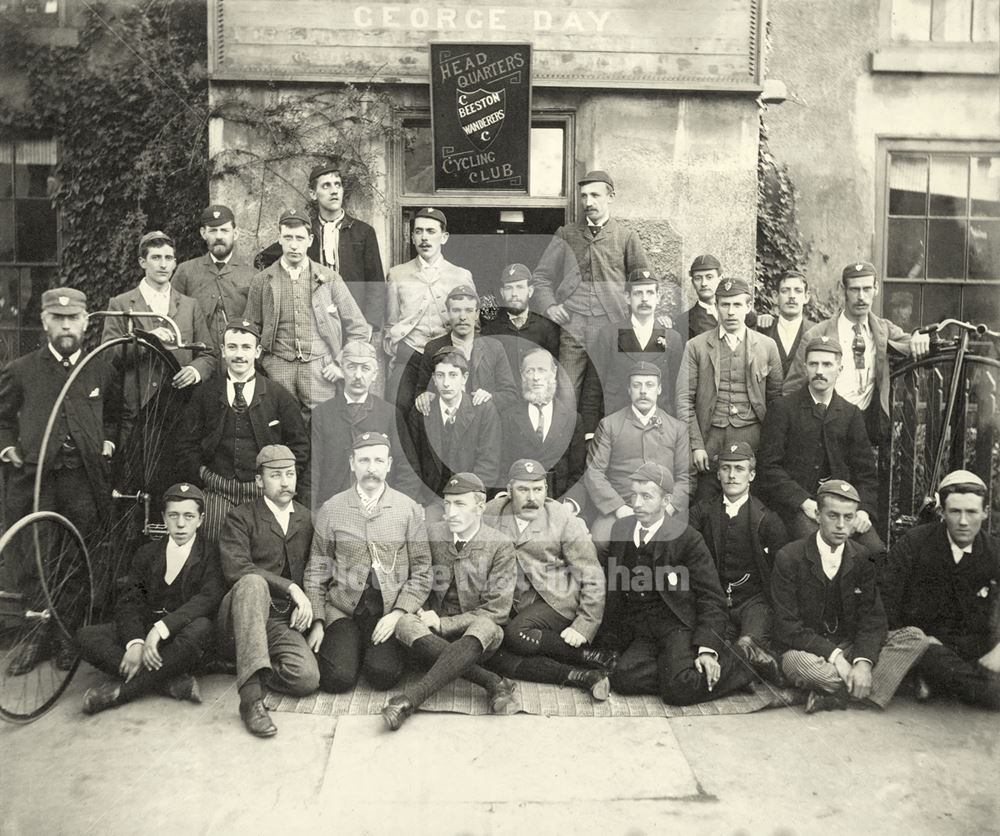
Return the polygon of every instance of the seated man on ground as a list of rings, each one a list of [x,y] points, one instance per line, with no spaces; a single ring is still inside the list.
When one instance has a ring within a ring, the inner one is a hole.
[[[981,529],[988,512],[986,483],[972,472],[957,469],[943,478],[938,489],[944,521],[915,527],[893,544],[880,585],[890,627],[911,623],[934,640],[914,669],[918,677],[918,699],[939,695],[994,709],[1000,709],[1000,608],[998,590],[1000,579],[1000,543]]]
[[[485,688],[492,714],[514,714],[518,709],[512,682],[482,668],[479,664],[494,654],[503,640],[503,625],[508,621],[515,587],[516,569],[513,547],[508,537],[482,523],[486,498],[485,487],[475,474],[461,472],[450,479],[443,492],[444,520],[428,527],[434,581],[426,607],[402,616],[396,626],[396,637],[423,661],[432,663],[429,671],[390,700],[381,713],[389,730],[396,730],[428,697],[461,676]]]
[[[849,697],[885,709],[909,669],[921,658],[930,640],[915,626],[888,631],[886,616],[875,582],[875,562],[870,554],[849,539],[861,500],[852,484],[836,480],[823,483],[818,492],[819,529],[816,535],[791,542],[778,553],[772,573],[772,597],[774,605],[776,643],[786,649],[782,657],[783,672],[792,685],[809,690],[806,712],[847,708]]]
[[[312,540],[311,516],[307,508],[293,499],[296,488],[297,462],[291,450],[283,445],[267,445],[257,454],[257,480],[264,496],[233,509],[225,519],[219,543],[222,570],[232,587],[222,600],[217,620],[223,658],[236,658],[241,719],[252,735],[270,737],[278,732],[263,704],[263,686],[299,697],[314,692],[320,683],[317,663],[302,633],[313,623],[312,606],[303,589],[303,573]]]
[[[143,545],[134,555],[126,590],[116,604],[114,622],[82,627],[75,636],[82,658],[115,679],[86,690],[82,710],[89,715],[123,704],[148,693],[162,693],[178,699],[201,703],[197,681],[192,674],[212,644],[213,630],[212,620],[224,592],[216,546],[197,534],[204,518],[204,496],[196,486],[181,482],[165,491],[163,517],[169,537]]]

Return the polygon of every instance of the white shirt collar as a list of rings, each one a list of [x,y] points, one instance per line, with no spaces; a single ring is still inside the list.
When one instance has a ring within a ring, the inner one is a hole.
[[[640,323],[633,314],[630,318],[630,323],[640,345],[644,347],[648,345],[651,339],[652,332],[656,324],[655,317],[650,317],[648,323],[644,324]]]
[[[745,325],[737,334],[731,334],[725,330],[724,326],[719,326],[719,340],[725,340],[732,350],[740,343],[743,341],[747,330]]]
[[[464,540],[461,542],[468,543],[472,541],[479,532],[482,526],[480,522],[475,531]],[[453,543],[457,543],[459,540],[458,534],[453,533]]]
[[[526,323],[529,313],[529,309],[526,309],[520,313],[516,314],[512,313],[508,309],[507,313],[509,320],[517,327],[523,327]]]
[[[445,410],[447,409],[443,398],[438,397],[437,400],[443,424],[446,421],[448,417]],[[461,404],[462,400],[462,396],[461,394],[451,409],[455,410],[455,414],[457,415],[457,411]]]
[[[244,381],[243,392],[244,398],[248,405],[252,400],[255,390],[256,378],[254,374],[249,380]],[[234,379],[227,374],[226,382],[227,392],[227,399],[231,407],[233,405],[235,398]]]
[[[286,508],[282,510],[271,500],[267,496],[263,497],[265,503],[275,517],[281,527],[284,534],[287,534],[290,516],[294,511],[294,503],[290,501]]]
[[[225,258],[221,259],[217,259],[213,254],[209,253],[209,256],[213,263],[217,263],[228,264],[232,258],[235,250],[231,250],[229,254]]]
[[[518,530],[519,534],[524,532],[528,525],[530,524],[531,520],[526,520],[514,515],[514,520]]]
[[[357,483],[355,483],[355,489],[365,510],[370,513],[375,507],[384,495],[387,485],[383,482],[379,493],[374,497],[369,497],[365,494]]]
[[[647,426],[652,419],[657,415],[658,407],[654,406],[647,415],[643,415],[633,404],[631,408],[634,414],[643,426]]]
[[[823,571],[830,580],[834,578],[839,570],[841,564],[844,551],[844,544],[842,544],[835,549],[831,548],[822,538],[821,534],[817,531],[815,537],[817,546],[821,559]]]
[[[842,310],[838,318],[838,332],[842,339],[846,335],[853,337],[854,329],[854,323],[846,315]],[[863,333],[867,336],[871,335],[871,329],[867,316],[860,324]]]
[[[697,305],[709,313],[712,317],[718,321],[718,313],[714,303],[706,303],[699,299],[697,301]]]
[[[362,404],[366,403],[368,397],[368,393],[361,397],[356,399],[347,393],[345,388],[344,395],[345,399],[348,404]]]
[[[967,547],[961,547],[956,544],[951,537],[949,532],[947,536],[954,562],[958,564],[966,554],[971,554],[973,549],[973,544],[970,543]]]
[[[333,224],[337,225],[341,224],[344,219],[345,215],[345,210],[341,208],[336,218],[330,219],[319,218],[320,222],[325,226],[329,224]]]
[[[740,498],[734,501],[730,501],[727,497],[723,496],[724,508],[728,517],[732,518],[736,516],[741,508],[746,504],[749,499],[749,491]]]
[[[144,277],[139,284],[139,292],[153,313],[164,315],[169,314],[169,306],[171,286],[169,282],[164,285],[164,289],[160,290],[149,284]],[[147,325],[147,327],[152,327],[152,325]]]
[[[419,267],[422,272],[431,271],[438,271],[443,260],[443,254],[439,252],[433,261],[426,260],[422,255],[418,254]]]
[[[197,536],[196,533],[188,542],[182,545],[176,544],[173,539],[169,537],[166,546],[166,562],[164,579],[167,584],[172,584],[180,573],[189,557]]]
[[[588,227],[595,228],[603,227],[607,224],[611,217],[610,212],[603,218],[593,223],[589,218],[586,218]]]
[[[647,532],[645,538],[647,544],[654,536],[661,526],[666,516],[661,516],[661,518],[656,522],[647,527]],[[633,542],[638,548],[640,530],[643,526],[637,520],[636,523],[633,534]]]
[[[293,267],[286,262],[284,256],[282,256],[279,262],[281,266],[289,276],[297,278],[302,273],[306,266],[306,261],[304,260],[300,263],[298,267]]]
[[[82,353],[82,349],[79,349],[67,358],[65,358],[53,347],[51,343],[47,343],[48,348],[52,354],[60,364],[66,359],[68,359],[72,365],[76,365]]]

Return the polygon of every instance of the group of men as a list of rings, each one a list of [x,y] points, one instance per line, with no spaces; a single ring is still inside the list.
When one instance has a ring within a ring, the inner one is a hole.
[[[104,341],[142,327],[175,356],[179,368],[167,381],[114,357],[129,382],[123,391],[113,363],[87,362],[61,406],[46,462],[39,461],[40,429],[82,354],[87,298],[72,287],[48,290],[41,299],[47,344],[0,372],[0,445],[8,525],[29,510],[36,471],[43,468],[42,507],[58,508],[86,534],[97,529],[123,432],[164,388],[187,395],[177,415],[169,466],[179,479],[161,498],[167,536],[137,550],[112,622],[81,628],[74,647],[56,637],[24,643],[6,673],[24,676],[49,656],[65,665],[76,651],[113,678],[84,695],[90,714],[154,691],[198,701],[197,670],[234,663],[242,720],[254,735],[277,732],[263,702],[264,688],[299,695],[350,690],[362,675],[377,690],[403,686],[382,711],[388,728],[397,729],[430,695],[461,676],[484,688],[493,714],[518,711],[515,679],[572,686],[602,701],[612,692],[654,695],[679,706],[712,699],[760,682],[806,688],[809,711],[845,706],[849,696],[884,707],[911,669],[921,695],[939,693],[994,707],[1000,704],[1000,637],[997,613],[1000,547],[981,530],[989,491],[980,476],[957,470],[939,484],[943,522],[901,538],[888,555],[877,532],[879,452],[889,433],[889,349],[918,356],[929,350],[926,334],[905,332],[871,312],[878,285],[873,265],[853,262],[842,271],[844,308],[836,317],[810,327],[804,321],[807,277],[789,272],[777,285],[776,314],[748,327],[753,293],[744,280],[723,277],[719,259],[703,254],[690,265],[696,303],[676,325],[660,312],[660,283],[636,234],[612,216],[615,183],[605,171],[591,171],[579,183],[584,220],[559,228],[535,269],[509,264],[499,278],[503,306],[493,319],[483,319],[473,274],[444,260],[448,220],[438,208],[415,212],[411,238],[417,257],[384,273],[372,227],[345,213],[342,172],[330,164],[309,175],[314,212],[288,208],[279,216],[278,239],[252,266],[235,254],[236,218],[225,205],[206,208],[199,228],[208,252],[177,267],[173,240],[160,231],[139,240],[140,284],[110,301]],[[28,561],[7,560],[3,589],[37,584]],[[408,659],[427,672],[404,680]]]

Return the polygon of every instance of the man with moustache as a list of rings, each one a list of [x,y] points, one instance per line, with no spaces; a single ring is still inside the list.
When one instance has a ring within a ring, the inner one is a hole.
[[[313,608],[304,590],[303,576],[313,537],[310,510],[294,500],[297,479],[296,458],[285,445],[267,445],[257,454],[257,480],[263,496],[233,509],[226,518],[218,546],[224,576],[231,587],[220,605],[217,620],[222,656],[236,661],[241,720],[252,735],[269,738],[278,732],[263,703],[263,687],[300,697],[313,692],[321,683],[317,662],[303,634],[313,624]]]
[[[606,171],[596,170],[587,173],[578,183],[580,199],[585,217],[584,222],[560,226],[542,256],[534,273],[534,299],[537,310],[561,327],[559,363],[568,376],[577,398],[581,396],[583,383],[593,342],[602,327],[627,319],[624,293],[626,278],[634,270],[648,268],[647,257],[637,234],[612,217],[612,207],[615,197],[614,181]]]
[[[519,709],[512,682],[480,666],[500,648],[514,595],[516,572],[513,545],[504,535],[482,523],[486,498],[485,487],[474,473],[456,473],[443,489],[444,519],[428,527],[434,581],[427,603],[415,613],[401,616],[394,635],[419,659],[432,664],[420,679],[406,686],[400,694],[391,698],[381,712],[388,729],[397,731],[409,716],[434,693],[461,676],[485,688],[492,714],[515,714]]]
[[[511,370],[515,372],[520,368],[525,353],[537,347],[543,348],[554,357],[559,356],[560,329],[556,324],[535,311],[530,310],[529,304],[534,294],[531,271],[523,264],[516,263],[505,266],[502,270],[498,281],[502,305],[496,316],[481,323],[481,334],[499,339],[507,354]]]
[[[1000,709],[1000,614],[998,610],[998,585],[1000,581],[1000,543],[981,529],[988,515],[987,486],[978,475],[961,469],[946,474],[937,489],[944,520],[915,527],[893,544],[880,584],[890,629],[910,624],[934,638],[914,670],[918,676],[917,699],[924,700],[936,695],[995,710]]]
[[[598,514],[591,527],[593,538],[599,552],[603,554],[610,537],[614,521],[634,515],[631,503],[631,476],[644,462],[654,462],[679,475],[671,492],[670,515],[687,510],[689,495],[688,471],[690,458],[687,426],[656,405],[662,392],[660,367],[641,360],[629,372],[629,391],[630,405],[612,414],[599,423],[588,451],[584,481],[589,496]]]
[[[585,504],[585,487],[582,481],[585,467],[586,447],[583,422],[576,410],[576,402],[567,382],[560,386],[556,361],[552,354],[542,348],[536,347],[523,355],[520,371],[522,400],[500,414],[503,449],[500,472],[506,474],[517,459],[529,459],[540,462],[546,474],[548,497],[568,503],[578,515]]]
[[[428,341],[420,358],[420,366],[416,379],[416,409],[424,415],[428,415],[436,395],[430,388],[433,360],[439,350],[450,347],[459,351],[465,356],[469,366],[468,390],[474,405],[491,400],[499,413],[518,401],[517,389],[506,353],[499,341],[489,337],[476,337],[475,331],[479,315],[479,297],[473,287],[464,285],[451,290],[446,298],[446,305],[449,333]]]
[[[59,287],[41,293],[41,323],[47,340],[42,347],[9,363],[0,372],[0,455],[5,489],[3,493],[5,526],[9,527],[32,510],[35,478],[39,467],[43,471],[39,510],[57,510],[74,524],[87,541],[93,537],[111,496],[107,461],[113,456],[118,435],[117,414],[119,403],[116,376],[108,364],[99,358],[84,367],[64,400],[47,448],[45,461],[40,461],[42,437],[53,407],[72,370],[83,358],[82,342],[88,320],[86,295],[75,288]],[[0,562],[0,588],[9,593],[22,593],[40,612],[44,607],[33,545],[24,540],[22,549],[13,543]],[[8,674],[15,676],[30,672],[50,651],[47,628],[32,630],[8,666]],[[59,643],[57,661],[66,670],[75,658],[69,643]]]
[[[770,598],[770,574],[775,555],[789,540],[785,527],[779,517],[749,492],[756,475],[756,458],[748,444],[742,442],[731,445],[719,453],[718,477],[722,487],[722,503],[715,499],[704,500],[692,506],[688,524],[702,535],[714,561],[724,591],[728,623],[726,637],[756,670],[764,672],[766,680],[774,684],[782,684],[780,664],[769,652],[772,618]]]
[[[775,618],[774,631],[776,644],[785,650],[781,658],[784,675],[795,686],[809,690],[805,713],[846,708],[850,698],[885,709],[909,669],[920,659],[930,642],[921,630],[910,627],[889,631],[885,611],[876,586],[875,567],[863,549],[849,540],[861,500],[856,489],[848,482],[830,479],[818,491],[819,528],[815,535],[788,543],[777,555],[772,573],[772,594]]]
[[[196,388],[182,417],[183,427],[177,442],[178,469],[187,480],[204,490],[205,517],[202,535],[210,542],[217,543],[226,516],[231,509],[261,496],[261,486],[257,477],[256,455],[267,445],[282,444],[291,449],[296,458],[297,486],[301,503],[309,505],[309,437],[297,402],[282,386],[267,378],[255,374],[255,361],[260,357],[259,332],[250,320],[232,320],[222,334],[221,358],[225,373]]]
[[[719,452],[734,443],[746,442],[755,450],[759,442],[761,425],[770,402],[780,396],[782,380],[781,362],[774,341],[747,328],[746,317],[750,309],[750,287],[741,279],[727,279],[720,283],[715,293],[720,325],[689,340],[685,347],[682,367],[687,383],[677,388],[678,416],[689,428],[693,461],[698,476],[697,495],[700,501],[718,495],[718,482],[713,473]]]
[[[805,351],[809,382],[797,391],[780,398],[770,405],[764,423],[759,451],[760,495],[783,519],[794,540],[814,535],[819,524],[817,497],[820,486],[828,481],[846,481],[853,485],[860,495],[860,507],[852,518],[856,538],[872,554],[881,556],[885,549],[874,525],[877,512],[878,485],[875,454],[869,441],[862,413],[837,393],[835,387],[842,368],[840,342],[825,336],[812,338]]]
[[[617,654],[591,647],[604,613],[605,579],[584,523],[559,502],[546,497],[546,473],[540,462],[525,459],[514,462],[508,474],[507,496],[499,496],[486,505],[485,521],[513,543],[518,572],[511,621],[505,626],[503,648],[490,660],[488,667],[501,675],[531,681],[564,685],[587,691],[598,701],[609,697],[609,677],[617,661]]]
[[[718,328],[720,324],[716,301],[716,290],[721,280],[721,263],[714,255],[706,254],[695,257],[689,270],[689,275],[697,297],[695,304],[684,313],[681,324],[687,322],[687,332],[686,339],[693,339],[698,335]]]
[[[421,507],[385,484],[392,463],[389,438],[377,432],[364,432],[355,439],[349,461],[356,480],[354,486],[334,496],[323,505],[316,519],[316,534],[304,577],[314,616],[308,639],[309,646],[317,655],[322,690],[337,693],[353,689],[362,673],[373,687],[381,691],[394,687],[404,671],[404,648],[394,634],[403,615],[416,613],[426,600],[431,588],[431,558]]]
[[[766,326],[763,315],[758,321],[758,330],[775,341],[781,359],[783,375],[787,376],[793,360],[798,352],[805,329],[804,306],[808,298],[808,282],[805,276],[799,272],[794,270],[786,273],[780,278],[777,287],[777,318],[769,317]]]
[[[253,265],[235,252],[234,245],[239,236],[234,215],[231,209],[224,205],[211,205],[202,212],[199,233],[208,248],[206,254],[179,264],[172,280],[172,286],[179,293],[197,300],[206,317],[212,337],[212,345],[217,356],[221,349],[223,333],[228,323],[242,320],[250,284],[256,272]]]

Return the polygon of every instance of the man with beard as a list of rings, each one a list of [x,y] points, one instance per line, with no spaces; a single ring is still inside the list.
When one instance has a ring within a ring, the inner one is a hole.
[[[306,589],[311,600],[314,616],[307,643],[318,656],[321,689],[335,694],[355,687],[361,674],[379,691],[396,685],[404,670],[403,648],[394,633],[402,616],[415,613],[426,602],[431,586],[431,559],[422,512],[417,504],[385,484],[392,463],[389,438],[377,432],[364,432],[355,439],[349,461],[356,480],[354,486],[332,497],[322,507],[316,520],[316,535],[305,574]]]
[[[63,287],[45,291],[41,298],[41,321],[47,340],[41,348],[6,365],[0,373],[0,457],[4,474],[4,516],[7,527],[32,510],[34,485],[39,467],[43,472],[39,510],[57,510],[74,524],[86,540],[92,537],[110,497],[107,460],[112,457],[118,436],[117,419],[118,400],[115,374],[100,358],[86,365],[65,399],[51,435],[45,462],[39,460],[45,427],[59,394],[82,355],[82,341],[88,320],[85,294],[76,289]],[[21,549],[13,546],[4,553],[0,585],[5,592],[23,594],[42,609],[34,549],[26,538]],[[47,629],[33,631],[7,669],[12,676],[28,673],[50,651]],[[57,660],[65,670],[74,660],[69,644],[59,644]]]
[[[696,257],[690,267],[689,274],[697,299],[694,305],[684,313],[681,324],[687,323],[687,339],[693,339],[700,334],[718,328],[720,324],[716,303],[716,290],[721,280],[721,263],[714,255],[704,254]]]
[[[296,458],[297,486],[302,503],[309,505],[309,438],[297,401],[281,386],[268,378],[255,375],[255,362],[260,355],[259,333],[249,320],[233,320],[224,330],[220,357],[225,371],[195,389],[182,418],[183,426],[176,447],[179,471],[189,482],[201,486],[204,492],[205,516],[202,534],[211,543],[217,543],[226,516],[231,509],[261,496],[261,486],[256,477],[256,458],[261,449],[272,444],[282,444],[291,449]]]
[[[443,492],[444,520],[427,528],[432,558],[434,583],[425,607],[399,618],[395,635],[418,658],[431,663],[430,670],[388,702],[381,712],[388,729],[395,731],[427,698],[461,676],[485,689],[492,714],[514,714],[519,710],[512,682],[480,666],[498,650],[504,635],[502,627],[508,620],[517,576],[512,543],[499,532],[482,523],[486,494],[482,482],[472,473],[458,473],[450,479]]]
[[[510,469],[506,496],[499,496],[486,505],[485,521],[513,543],[517,565],[517,580],[511,620],[506,627],[503,646],[487,666],[504,676],[530,681],[566,685],[588,691],[597,701],[609,698],[609,676],[617,661],[616,654],[590,647],[603,618],[605,599],[605,579],[584,523],[562,504],[546,497],[546,472],[539,462],[525,459],[515,462]]]
[[[239,236],[234,215],[231,209],[224,205],[211,205],[202,212],[199,233],[209,250],[203,255],[181,263],[177,268],[172,280],[172,286],[177,292],[195,299],[206,316],[216,354],[220,353],[223,333],[228,323],[242,320],[251,281],[256,272],[252,264],[234,251],[234,245]]]
[[[295,696],[305,696],[318,688],[320,679],[317,663],[303,634],[313,622],[313,608],[305,592],[303,575],[313,536],[310,511],[294,500],[297,476],[295,455],[284,445],[268,445],[257,454],[257,479],[263,496],[232,510],[225,520],[218,547],[224,576],[231,587],[220,605],[217,620],[222,656],[236,660],[241,719],[249,732],[258,737],[271,737],[278,732],[263,703],[263,686]]]
[[[683,351],[683,340],[678,333],[657,321],[656,313],[660,298],[659,281],[651,271],[643,269],[630,273],[626,289],[626,300],[629,316],[625,322],[615,322],[600,331],[596,339],[584,388],[581,410],[590,433],[600,419],[629,405],[628,374],[633,364],[640,361],[651,363],[660,369],[661,392],[657,405],[669,414],[674,415],[677,377]]]
[[[506,353],[499,341],[489,337],[476,337],[475,331],[479,314],[479,299],[474,287],[462,285],[451,290],[446,298],[446,305],[449,333],[429,341],[420,357],[420,366],[416,379],[416,409],[426,417],[436,396],[429,388],[432,375],[433,358],[441,348],[451,347],[465,355],[469,367],[468,391],[474,406],[492,400],[499,413],[518,401],[516,386]]]
[[[850,482],[858,491],[862,503],[853,517],[854,534],[862,545],[874,555],[883,555],[885,548],[873,524],[876,516],[878,487],[875,454],[869,441],[861,411],[837,394],[835,388],[841,368],[841,343],[826,336],[812,338],[804,353],[810,382],[797,391],[780,398],[770,405],[764,424],[759,452],[761,497],[783,518],[793,540],[814,535],[819,523],[817,497],[820,486],[829,480]]]
[[[599,423],[588,452],[584,481],[590,498],[599,515],[590,528],[599,553],[604,554],[615,521],[634,515],[630,501],[632,485],[631,476],[646,462],[654,462],[678,474],[668,513],[672,515],[686,510],[689,496],[688,468],[690,459],[687,427],[679,420],[669,415],[657,405],[661,392],[659,367],[642,360],[633,366],[629,375],[629,405],[607,417]]]
[[[805,276],[795,270],[785,273],[780,279],[777,286],[777,318],[761,316],[758,320],[758,330],[775,341],[781,359],[783,375],[787,376],[793,360],[798,352],[805,328],[804,305],[808,298],[808,282]]]
[[[875,566],[864,550],[849,540],[861,499],[851,483],[831,479],[818,490],[819,527],[816,535],[790,542],[777,555],[772,573],[772,597],[774,604],[776,645],[783,647],[782,670],[793,685],[809,690],[805,713],[846,708],[850,698],[885,708],[910,668],[921,658],[929,643],[923,632],[913,626],[889,631],[885,611],[876,587]]]
[[[520,369],[524,354],[540,346],[556,358],[559,354],[560,331],[558,326],[538,313],[529,309],[529,303],[534,294],[531,271],[523,264],[515,263],[504,267],[499,277],[499,290],[503,304],[495,317],[481,322],[481,335],[498,338],[507,353],[511,371]]]

